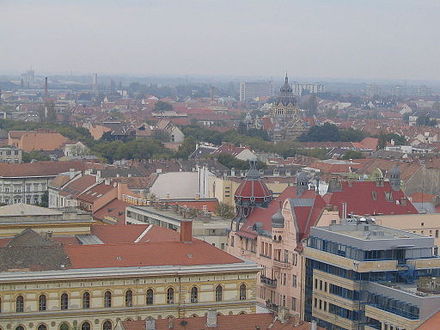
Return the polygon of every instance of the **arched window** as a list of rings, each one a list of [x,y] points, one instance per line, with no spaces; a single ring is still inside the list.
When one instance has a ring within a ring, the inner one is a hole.
[[[109,308],[111,307],[112,303],[112,295],[110,291],[106,291],[104,297],[104,307]]]
[[[128,290],[125,295],[125,303],[126,307],[132,307],[133,303],[132,302],[133,298],[132,291],[130,290]]]
[[[191,303],[197,303],[198,301],[198,289],[197,287],[193,287],[191,290]]]
[[[88,292],[84,292],[83,294],[82,301],[82,305],[83,309],[87,309],[90,308],[90,293]]]
[[[111,321],[108,320],[103,323],[103,328],[101,329],[106,330],[112,330],[112,325]]]
[[[24,300],[23,295],[22,297],[21,295],[16,298],[16,312],[24,312]]]
[[[223,299],[223,289],[221,285],[218,285],[216,288],[216,301],[222,301]]]
[[[14,329],[17,330],[25,330],[23,326],[19,325],[21,326],[18,326]]]
[[[154,302],[154,294],[152,289],[148,289],[146,295],[146,304],[148,305],[152,305]]]
[[[46,296],[44,295],[40,295],[39,298],[39,311],[45,311],[46,309]]]
[[[241,284],[240,289],[240,300],[246,300],[247,298],[247,293],[246,286],[245,284]]]
[[[84,322],[81,327],[81,330],[90,330],[91,328],[91,326],[89,322]]]
[[[61,310],[67,310],[68,308],[68,297],[67,293],[63,293],[61,296],[60,302],[61,306]]]
[[[174,304],[174,290],[173,288],[169,288],[167,291],[167,304]]]
[[[47,330],[47,326],[44,324],[40,324],[42,325],[39,325],[37,329],[40,330]]]
[[[64,322],[60,325],[60,330],[69,330],[70,328],[68,324]]]

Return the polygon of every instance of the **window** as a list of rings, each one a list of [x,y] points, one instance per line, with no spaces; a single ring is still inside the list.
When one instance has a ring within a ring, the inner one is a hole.
[[[216,301],[222,301],[223,299],[223,289],[221,285],[218,285],[216,288]]]
[[[82,305],[83,309],[87,309],[90,308],[90,296],[89,292],[84,292],[83,294],[82,301]]]
[[[133,303],[132,302],[133,299],[132,292],[131,290],[128,290],[125,295],[125,303],[126,307],[132,307]]]
[[[24,300],[23,296],[18,296],[16,299],[16,312],[24,312]]]
[[[146,304],[148,305],[152,305],[154,301],[154,296],[153,291],[152,289],[148,289],[147,291],[146,298]]]
[[[112,330],[112,322],[108,320],[103,323],[103,328],[101,329],[106,330]]]
[[[439,236],[439,230],[436,230],[435,233],[435,237],[438,238]]]
[[[89,322],[84,322],[81,327],[81,330],[90,330],[91,328],[91,326]]]
[[[14,329],[16,330],[25,330],[23,326],[19,326]]]
[[[245,284],[241,284],[240,289],[240,300],[246,300],[247,298],[247,289]]]
[[[63,293],[61,296],[61,310],[67,310],[68,308],[68,297],[67,293]]]
[[[44,295],[40,295],[39,298],[39,311],[45,311],[46,309],[46,296]]]
[[[296,298],[294,297],[292,297],[291,305],[291,309],[294,311],[296,311]]]
[[[104,307],[109,308],[111,307],[112,303],[112,295],[110,291],[106,291],[104,297]]]
[[[42,324],[40,325],[39,325],[37,329],[40,330],[47,330],[47,326],[43,324]]]
[[[191,303],[197,303],[198,301],[198,291],[197,287],[193,287],[191,290]]]
[[[60,326],[60,330],[69,330],[70,328],[68,324],[66,323],[62,323]]]
[[[174,290],[173,288],[169,288],[167,291],[167,304],[174,304]]]
[[[292,287],[296,288],[297,286],[297,277],[296,275],[292,275]]]

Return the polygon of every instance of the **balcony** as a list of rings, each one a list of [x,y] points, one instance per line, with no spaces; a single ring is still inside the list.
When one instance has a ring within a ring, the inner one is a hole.
[[[273,266],[281,269],[288,269],[292,268],[292,264],[291,264],[287,262],[275,259],[273,261]]]
[[[273,288],[277,287],[277,280],[275,279],[271,279],[262,275],[260,277],[261,284],[262,283],[270,287],[274,287]]]
[[[268,300],[267,302],[266,300],[266,308],[273,312],[278,312],[278,307],[280,307],[276,304],[272,303]]]

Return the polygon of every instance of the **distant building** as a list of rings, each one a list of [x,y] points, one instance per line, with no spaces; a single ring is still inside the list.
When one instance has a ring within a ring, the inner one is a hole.
[[[35,131],[10,131],[8,134],[8,145],[10,145],[23,150],[23,151],[28,152],[37,150],[40,151],[51,151],[58,150],[62,149],[65,144],[69,142],[69,139],[60,134],[61,133],[45,130],[37,130]]]
[[[264,97],[269,97],[273,96],[273,87],[272,82],[241,82],[240,85],[240,102],[244,102]]]
[[[287,75],[286,75],[284,84],[280,90],[280,94],[272,105],[270,116],[273,128],[270,134],[274,142],[283,141],[289,141],[294,140],[307,130],[306,124],[305,124],[301,110],[297,107],[295,98],[292,91],[292,87],[289,84]]]
[[[0,162],[3,163],[21,163],[22,161],[22,150],[18,149],[14,147],[0,147]]]
[[[325,85],[318,83],[304,83],[294,82],[293,85],[293,94],[296,96],[300,96],[306,93],[311,94],[325,93]]]

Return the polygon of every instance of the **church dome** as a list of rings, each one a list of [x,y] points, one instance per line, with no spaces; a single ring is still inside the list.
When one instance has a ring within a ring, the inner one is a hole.
[[[288,81],[288,77],[286,73],[284,84],[280,89],[280,94],[276,100],[275,105],[281,106],[288,106],[289,104],[294,105],[296,104],[296,100],[293,94],[293,90]]]
[[[261,179],[258,171],[256,168],[256,162],[251,162],[251,166],[243,182],[239,186],[236,191],[234,195],[235,202],[240,205],[255,206],[261,206],[266,207],[268,203],[272,200],[272,193]]]
[[[272,217],[272,227],[275,228],[283,228],[284,226],[284,218],[282,214],[281,209],[279,209]]]

